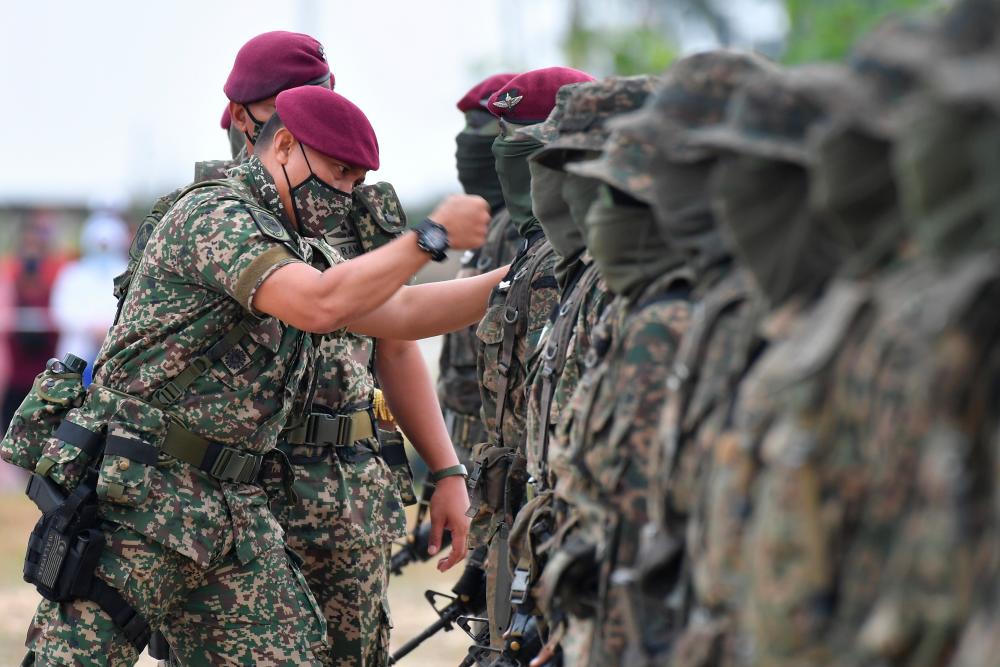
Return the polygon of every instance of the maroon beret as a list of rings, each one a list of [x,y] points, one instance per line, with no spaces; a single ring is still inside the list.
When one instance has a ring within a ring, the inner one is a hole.
[[[315,86],[304,86],[281,92],[276,98],[276,110],[284,125],[297,140],[323,154],[352,166],[375,170],[379,169],[379,151],[376,135],[367,117],[357,106],[341,95],[323,87]]]
[[[230,128],[232,119],[229,110],[228,103],[223,112],[223,114],[220,120],[220,124],[221,128],[228,131]]]
[[[513,78],[496,91],[490,98],[487,107],[492,114],[511,122],[522,124],[542,122],[547,119],[555,104],[557,91],[564,85],[583,82],[594,81],[594,77],[582,71],[565,67],[549,67],[526,72]]]
[[[332,89],[335,81],[325,57],[323,46],[315,39],[305,34],[282,31],[274,31],[259,35],[246,43],[238,52],[232,69],[224,87],[225,94],[232,101],[242,104],[247,104],[271,97],[285,90],[304,85],[325,85]]]
[[[460,99],[456,105],[459,111],[463,112],[475,110],[484,110],[486,102],[493,94],[517,75],[510,73],[497,73],[485,79],[474,86]]]

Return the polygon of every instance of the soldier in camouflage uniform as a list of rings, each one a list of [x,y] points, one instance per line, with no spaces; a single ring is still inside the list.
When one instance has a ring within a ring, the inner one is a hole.
[[[318,651],[325,645],[325,623],[298,570],[288,556],[262,490],[252,483],[263,453],[272,448],[304,388],[312,383],[314,347],[306,331],[329,331],[349,323],[373,335],[411,335],[463,325],[477,318],[491,278],[390,299],[428,256],[413,238],[403,239],[368,257],[320,273],[307,265],[314,251],[291,229],[303,209],[289,178],[305,183],[317,175],[291,133],[279,127],[272,140],[225,182],[194,188],[177,202],[152,233],[119,317],[99,355],[94,382],[82,406],[67,413],[75,437],[51,441],[37,462],[22,461],[21,423],[15,422],[3,441],[3,456],[66,488],[75,489],[94,454],[91,440],[106,441],[97,468],[98,506],[107,543],[97,565],[97,577],[121,595],[140,620],[163,629],[182,664],[322,664]],[[65,603],[41,602],[28,635],[29,663],[133,664],[142,645],[94,601],[84,598]],[[304,87],[282,94],[302,139],[320,147],[311,151],[321,178],[350,187],[377,155],[373,133],[330,141],[346,112],[362,129],[367,122],[356,107],[330,91]],[[435,213],[460,248],[481,244],[487,216],[482,201],[453,199]],[[426,318],[430,299],[469,304],[458,317]],[[455,502],[446,523],[460,528],[461,502]],[[346,169],[332,154],[362,167]]]
[[[554,67],[531,71],[513,78],[489,98],[488,109],[500,119],[501,133],[492,145],[505,204],[521,239],[521,247],[507,275],[490,296],[487,312],[476,332],[480,343],[477,366],[483,402],[481,413],[488,440],[477,445],[470,487],[474,494],[469,514],[475,518],[471,542],[489,544],[487,591],[491,644],[502,646],[501,631],[507,627],[510,615],[509,593],[511,584],[507,544],[514,515],[525,499],[526,384],[528,359],[536,347],[542,330],[559,298],[553,271],[557,259],[532,210],[529,156],[542,146],[537,140],[514,138],[517,127],[544,121],[554,106],[557,90],[564,85],[592,80],[588,74],[568,68]]]
[[[988,457],[995,424],[969,405],[996,403],[995,383],[997,318],[974,304],[997,293],[996,256],[990,255],[985,168],[971,147],[996,136],[996,115],[909,99],[913,83],[942,43],[940,26],[903,23],[875,32],[852,58],[856,70],[877,84],[872,101],[847,105],[846,124],[853,132],[836,129],[817,137],[814,204],[835,219],[852,253],[847,269],[788,341],[762,361],[759,385],[746,387],[745,432],[760,432],[761,475],[746,547],[749,583],[743,612],[749,637],[747,660],[759,665],[943,665],[967,616],[976,537],[988,523],[987,497],[975,490],[991,485],[981,461]],[[900,238],[887,140],[891,138],[904,220],[920,254],[885,267],[886,241]],[[907,111],[887,125],[882,122],[903,101],[902,109],[917,109],[914,120]],[[970,243],[949,245],[959,228]],[[865,164],[864,178],[850,172]],[[962,38],[963,49],[976,41]]]
[[[456,160],[458,177],[466,193],[483,196],[490,205],[493,216],[485,243],[482,248],[464,253],[457,278],[470,277],[510,263],[516,254],[521,238],[505,207],[491,146],[499,132],[499,121],[486,108],[489,97],[512,78],[514,74],[496,74],[477,84],[458,101],[457,107],[465,116],[465,126],[456,138]],[[486,440],[480,413],[482,405],[476,368],[478,342],[474,326],[444,336],[439,363],[438,394],[451,438],[461,461],[471,466],[471,447]]]
[[[573,508],[560,552],[551,555],[543,580],[550,607],[575,616],[576,632],[587,631],[591,636],[567,641],[565,661],[574,665],[624,665],[626,643],[626,618],[636,612],[651,626],[661,625],[665,619],[610,576],[616,566],[631,566],[636,554],[639,528],[646,522],[645,490],[649,482],[645,473],[663,393],[664,377],[689,320],[690,275],[683,254],[658,230],[650,207],[635,197],[632,184],[619,181],[616,171],[606,168],[636,150],[632,137],[614,130],[607,141],[602,160],[573,162],[565,166],[568,172],[601,180],[600,191],[585,220],[587,247],[610,292],[615,295],[593,333],[585,371],[570,404],[570,411],[557,426],[557,437],[569,442],[567,470],[558,472],[556,494]]]
[[[586,249],[584,219],[597,193],[598,181],[565,172],[566,163],[597,157],[609,133],[606,123],[611,117],[638,108],[652,87],[653,77],[642,76],[626,78],[613,77],[597,82],[566,86],[559,90],[555,107],[546,122],[517,131],[519,136],[532,137],[544,146],[530,158],[532,205],[542,227],[558,258],[554,271],[559,290],[559,307],[554,311],[529,362],[526,464],[528,473],[534,481],[534,496],[518,514],[512,529],[511,544],[515,584],[510,594],[518,604],[519,614],[540,615],[533,590],[546,560],[549,540],[566,514],[565,508],[555,504],[552,491],[557,467],[552,461],[565,459],[566,442],[554,438],[555,427],[564,412],[584,370],[584,356],[590,347],[593,330],[610,297],[597,268]],[[553,651],[562,633],[561,620],[541,624],[550,637],[543,657]]]

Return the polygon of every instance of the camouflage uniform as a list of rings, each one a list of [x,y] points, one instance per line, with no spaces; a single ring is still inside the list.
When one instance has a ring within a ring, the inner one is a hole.
[[[264,469],[261,480],[272,493],[271,508],[285,530],[287,544],[302,558],[302,571],[327,620],[329,646],[327,663],[341,667],[381,666],[388,663],[390,619],[387,595],[389,554],[392,542],[405,534],[405,514],[394,474],[382,457],[372,409],[375,381],[371,371],[376,344],[372,338],[342,330],[323,337],[317,350],[317,382],[308,422],[284,435],[278,447],[283,456]],[[325,240],[334,249],[321,264],[336,264],[392,241],[405,226],[403,210],[390,183],[381,183],[355,188],[351,213],[334,211]],[[322,432],[325,424],[352,424],[347,436]],[[291,494],[283,492],[284,461],[289,462],[294,479]]]
[[[553,607],[573,615],[564,650],[567,664],[616,665],[625,661],[627,619],[636,613],[647,624],[658,625],[663,621],[629,585],[610,577],[616,566],[630,566],[635,559],[639,528],[648,520],[645,494],[649,481],[645,473],[664,390],[665,375],[690,319],[690,275],[671,240],[659,234],[650,208],[633,197],[633,189],[617,180],[600,161],[568,164],[567,171],[603,180],[602,191],[586,218],[587,244],[610,290],[616,294],[596,329],[586,361],[586,370],[556,433],[569,442],[567,470],[558,475],[556,494],[573,508],[560,552],[551,557],[542,579]],[[620,159],[632,151],[631,138],[613,131],[604,149],[606,162]]]
[[[473,277],[511,263],[522,241],[517,229],[503,205],[499,182],[496,177],[495,165],[489,140],[499,133],[499,122],[485,109],[465,111],[466,125],[456,139],[458,146],[456,157],[460,179],[467,193],[482,195],[491,205],[493,216],[488,228],[486,240],[481,248],[463,253],[457,278]],[[475,325],[445,335],[442,340],[437,388],[447,427],[461,463],[470,468],[472,446],[487,440],[480,414],[482,405],[476,365],[479,345]]]
[[[298,569],[285,551],[280,528],[267,509],[263,489],[242,480],[245,467],[234,478],[223,465],[216,477],[162,450],[177,451],[210,441],[231,462],[271,450],[298,397],[311,381],[314,351],[311,338],[271,318],[250,316],[254,290],[276,267],[310,259],[311,250],[279,221],[287,219],[271,178],[257,159],[250,159],[225,185],[200,188],[179,199],[151,234],[119,318],[101,349],[91,389],[83,406],[70,412],[67,420],[89,430],[108,434],[109,444],[100,466],[97,491],[109,545],[102,554],[97,576],[116,588],[153,627],[161,627],[178,657],[188,664],[320,664],[317,654],[325,642],[325,622]],[[71,661],[78,664],[133,664],[138,653],[94,602],[81,600],[60,604],[41,602],[26,641],[40,663]],[[66,443],[45,454],[43,473],[64,486],[73,486],[83,471],[84,457],[78,448]],[[245,333],[221,358],[204,357],[205,341],[217,341],[239,324]]]
[[[987,458],[996,423],[968,406],[995,403],[996,354],[997,318],[975,304],[997,293],[997,264],[984,214],[986,169],[970,148],[996,138],[996,117],[934,105],[900,128],[893,152],[905,219],[925,256],[871,276],[872,258],[884,253],[882,234],[898,225],[878,207],[879,184],[891,192],[891,184],[869,178],[864,191],[851,193],[855,218],[841,237],[860,241],[849,269],[862,271],[835,282],[792,338],[761,363],[761,385],[747,397],[771,395],[781,407],[758,448],[763,465],[747,547],[750,583],[744,610],[752,665],[944,665],[968,613],[974,554],[988,514],[988,499],[976,490],[990,486]],[[882,52],[871,70],[913,72],[912,53],[931,53],[934,46],[926,26],[895,27],[896,41],[880,40]],[[886,77],[882,96],[903,97],[899,76]],[[891,52],[909,39],[921,48],[894,59]],[[948,242],[960,228],[966,241],[957,248]],[[747,431],[761,422],[749,407]],[[875,103],[868,108],[884,113],[886,105]],[[854,64],[864,74],[865,62]]]

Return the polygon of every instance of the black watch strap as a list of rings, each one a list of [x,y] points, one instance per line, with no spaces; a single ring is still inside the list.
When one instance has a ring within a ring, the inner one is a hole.
[[[417,244],[420,249],[428,253],[433,261],[438,262],[444,261],[447,257],[447,251],[450,246],[448,240],[447,230],[441,225],[426,217],[422,222],[414,226],[413,230],[417,235]]]

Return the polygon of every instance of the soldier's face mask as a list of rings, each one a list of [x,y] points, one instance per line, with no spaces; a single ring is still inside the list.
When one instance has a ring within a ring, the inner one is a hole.
[[[1000,122],[983,111],[936,107],[929,109],[913,122],[897,143],[894,158],[905,219],[922,253],[943,257],[1000,246],[1000,196],[995,181],[1000,158]]]
[[[586,217],[587,247],[610,290],[618,295],[628,295],[682,263],[681,255],[659,233],[650,207],[618,190],[603,184]]]
[[[352,194],[341,190],[323,181],[312,169],[303,146],[300,142],[299,146],[311,174],[298,185],[292,186],[284,165],[282,169],[289,189],[294,213],[301,235],[311,237],[322,237],[328,230],[339,228],[349,223],[352,206]]]
[[[244,155],[245,143],[244,134],[232,123],[227,131],[231,150],[232,159],[235,161],[239,160]]]
[[[901,220],[897,210],[897,192],[891,168],[889,143],[856,131],[826,131],[812,146],[815,162],[810,171],[810,204],[814,210],[827,217],[849,250],[854,253],[868,249],[871,243],[878,242],[880,246],[898,244],[902,234]]]
[[[250,131],[244,131],[244,135],[251,145],[255,145],[258,136],[266,121],[266,119],[262,121],[256,118],[251,111],[248,105],[242,104],[243,107],[249,119],[253,125],[253,129]]]
[[[484,135],[463,131],[456,136],[456,162],[458,178],[467,194],[481,196],[487,201],[493,213],[503,207],[504,199],[496,169],[496,162],[491,148],[497,135]]]
[[[507,210],[520,235],[525,237],[539,229],[539,223],[532,210],[531,199],[531,178],[528,157],[543,145],[536,140],[512,141],[499,136],[494,141],[492,147],[497,172]]]
[[[529,161],[531,202],[533,211],[552,247],[561,258],[577,257],[584,249],[584,236],[572,220],[570,207],[563,197],[563,186],[566,176],[564,172],[546,167],[533,161]]]
[[[808,181],[806,172],[800,166],[742,155],[723,158],[715,174],[713,185],[716,196],[718,221],[735,254],[750,272],[763,295],[774,308],[780,306],[794,295],[811,298],[833,273],[842,259],[842,246],[832,238],[828,224],[821,223],[818,216],[810,215],[807,199]]]
[[[657,186],[653,191],[654,200],[653,207],[657,222],[663,234],[674,240],[675,244],[691,254],[695,265],[703,267],[712,265],[728,254],[711,209],[710,189],[710,179],[716,160],[708,159],[691,163],[678,163],[663,161],[658,165],[654,176]]]

